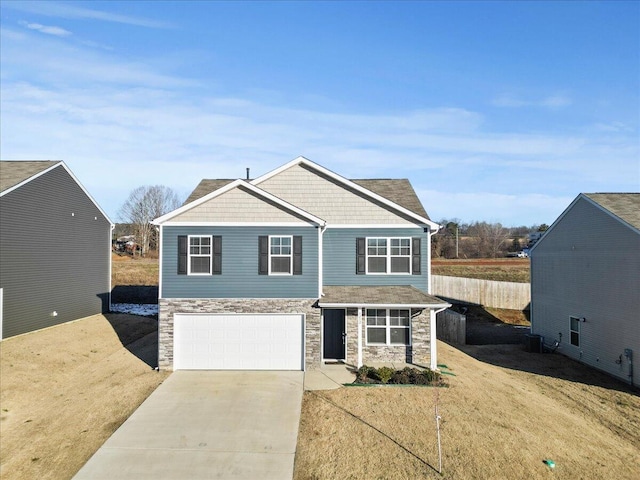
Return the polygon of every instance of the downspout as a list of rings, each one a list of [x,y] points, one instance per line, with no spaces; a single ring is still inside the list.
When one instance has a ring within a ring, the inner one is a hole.
[[[442,312],[448,308],[449,306],[438,309],[439,310],[430,309],[430,335],[431,339],[430,344],[430,369],[434,371],[438,370],[437,359],[437,343],[436,328],[437,330],[436,321],[436,314]]]
[[[115,229],[115,224],[111,223],[110,222],[109,239],[109,250],[108,254],[109,264],[109,282],[108,303],[108,307],[110,312],[112,308],[112,297],[111,293],[113,288],[112,279],[112,261],[113,239],[113,232]],[[0,338],[2,337],[2,333],[0,330]]]
[[[427,293],[430,294],[432,293],[432,289],[431,266],[431,237],[437,233],[442,227],[441,225],[437,225],[436,229],[433,230],[429,229],[429,233],[427,237],[427,253],[428,257],[427,268],[427,274],[428,284]]]
[[[362,353],[362,326],[363,322],[362,313],[362,308],[358,306],[357,326],[358,324],[357,343],[357,365],[358,369],[363,366]]]
[[[318,283],[318,297],[319,299],[324,295],[323,290],[323,236],[326,229],[326,224],[322,225],[319,225],[318,236]]]

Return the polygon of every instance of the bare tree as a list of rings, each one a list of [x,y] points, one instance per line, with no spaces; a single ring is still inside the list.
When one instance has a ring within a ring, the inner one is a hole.
[[[473,238],[474,250],[474,255],[478,258],[495,258],[501,255],[504,246],[508,238],[509,234],[507,229],[503,227],[500,223],[490,224],[486,222],[476,222],[470,226],[468,232]]]
[[[134,225],[134,234],[141,249],[141,255],[145,255],[149,249],[149,244],[154,230],[150,222],[155,218],[159,217],[179,207],[181,203],[176,193],[168,187],[157,185],[155,186],[141,186],[133,190],[119,211],[119,217],[123,221]]]

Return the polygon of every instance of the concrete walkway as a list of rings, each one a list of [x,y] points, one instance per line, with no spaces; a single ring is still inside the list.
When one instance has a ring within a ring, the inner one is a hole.
[[[303,392],[303,372],[177,371],[172,374],[105,443],[75,476],[74,480],[119,479],[127,480],[224,479],[292,479]]]

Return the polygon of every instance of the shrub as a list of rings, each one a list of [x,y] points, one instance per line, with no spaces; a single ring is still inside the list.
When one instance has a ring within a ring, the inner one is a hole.
[[[378,369],[377,370],[377,375],[381,382],[386,384],[395,372],[394,369],[384,366]]]
[[[407,367],[401,370],[395,370],[389,367],[382,367],[378,369],[365,365],[356,371],[356,378],[354,383],[373,384],[381,384],[427,385],[443,385],[444,383],[440,374],[429,369],[421,370],[415,368]]]

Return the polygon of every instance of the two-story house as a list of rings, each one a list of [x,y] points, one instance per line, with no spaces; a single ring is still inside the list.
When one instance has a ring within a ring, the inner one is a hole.
[[[368,362],[405,362],[437,368],[435,313],[450,305],[430,294],[430,243],[439,226],[430,220],[408,180],[349,180],[301,156],[275,170],[253,180],[203,180],[182,207],[153,221],[160,229],[159,338],[159,366],[163,369],[266,369],[299,370],[319,368],[325,361],[340,361],[359,366]]]

